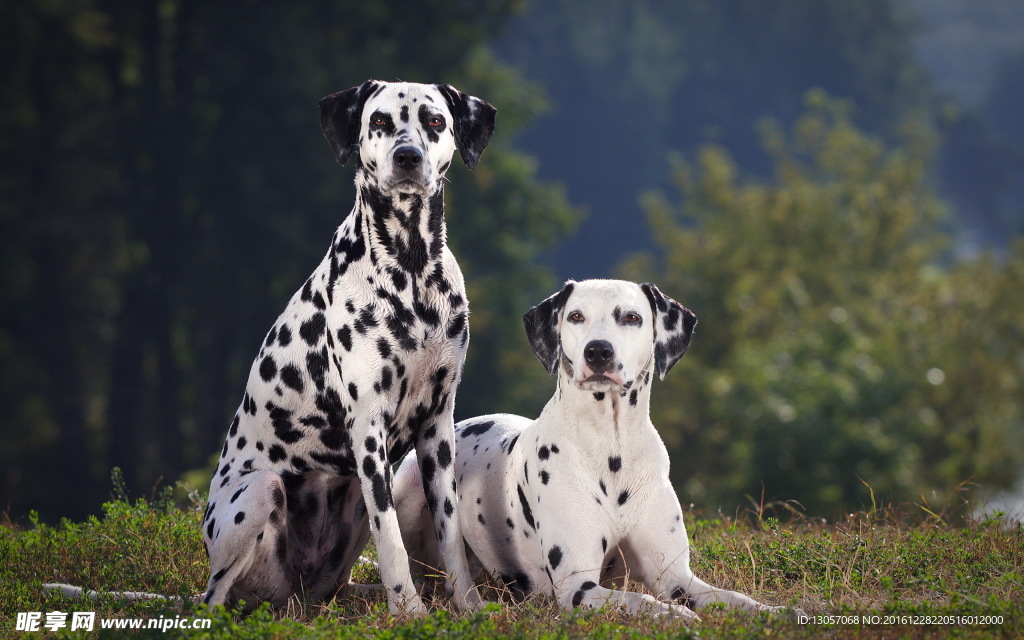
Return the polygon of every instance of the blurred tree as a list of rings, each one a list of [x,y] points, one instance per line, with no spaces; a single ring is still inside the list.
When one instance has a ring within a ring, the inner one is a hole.
[[[925,177],[933,141],[927,131],[906,131],[902,146],[891,147],[851,125],[848,106],[814,91],[808,97],[809,109],[788,135],[772,124],[763,129],[764,147],[776,168],[771,182],[738,181],[735,164],[721,147],[704,146],[694,163],[676,162],[672,174],[681,194],[681,205],[653,193],[643,200],[661,256],[635,256],[621,269],[626,278],[651,280],[696,312],[700,321],[691,350],[654,398],[653,417],[673,457],[673,479],[687,500],[730,509],[743,497],[798,500],[813,514],[827,514],[870,504],[866,481],[884,500],[915,501],[930,490],[948,491],[966,479],[994,488],[1010,485],[1024,464],[1024,298],[1016,294],[1024,284],[1024,243],[1004,262],[990,259],[950,264],[945,238],[935,227],[942,210]]]
[[[121,205],[126,186],[118,164],[119,145],[111,134],[119,124],[108,54],[114,39],[107,15],[88,3],[33,3],[0,3],[0,43],[4,62],[0,85],[0,345],[0,403],[4,408],[0,422],[3,507],[28,507],[34,501],[62,501],[62,494],[73,495],[84,483],[106,474],[96,465],[109,441],[105,414],[116,319],[125,300],[118,281],[144,258],[144,248],[130,236],[128,214]]]
[[[967,222],[974,243],[1006,248],[1006,240],[1013,235],[1024,233],[1024,116],[1024,91],[1021,81],[1024,76],[1024,49],[1003,57],[996,66],[991,89],[984,104],[978,109],[950,109],[945,124],[941,182],[944,192]]]
[[[1024,146],[1024,120],[1021,116],[1024,111],[1024,88],[1021,84],[1021,78],[1024,78],[1024,48],[1003,57],[996,68],[995,78],[986,101],[986,110],[998,135],[1008,138],[1018,145]]]
[[[561,273],[577,278],[605,275],[627,250],[648,247],[635,194],[653,188],[667,188],[662,167],[671,149],[692,150],[709,139],[723,146],[745,171],[766,176],[771,163],[758,144],[756,122],[767,116],[789,124],[801,112],[800,95],[817,86],[857,104],[857,124],[874,133],[892,136],[907,115],[928,111],[930,96],[927,79],[911,48],[911,22],[894,0],[779,0],[772,2],[741,0],[620,1],[616,0],[551,0],[527,3],[523,16],[513,21],[495,46],[502,58],[516,64],[548,91],[556,107],[522,134],[522,146],[543,160],[542,175],[565,183],[570,197],[588,208],[590,218],[563,246],[556,263]]]
[[[484,159],[472,174],[462,168],[451,172],[452,186],[446,192],[450,242],[466,277],[471,310],[471,339],[466,368],[458,391],[456,407],[456,419],[501,411],[538,415],[551,392],[545,372],[532,353],[523,328],[522,315],[558,287],[555,279],[543,261],[544,253],[575,226],[581,214],[569,205],[562,185],[541,183],[536,176],[536,160],[512,149],[514,135],[547,105],[540,88],[523,80],[515,70],[500,66],[486,49],[480,49],[468,58],[463,73],[467,85],[500,106],[499,125]]]
[[[327,250],[330,235],[352,206],[352,167],[337,168],[319,130],[318,98],[371,77],[454,84],[499,106],[498,135],[474,175],[457,162],[449,174],[449,234],[467,277],[474,314],[467,390],[459,394],[459,413],[494,411],[506,391],[492,380],[517,379],[524,340],[519,319],[529,300],[539,300],[555,284],[532,259],[573,224],[574,214],[560,189],[538,182],[531,159],[510,150],[509,137],[545,105],[534,89],[481,50],[517,4],[513,0],[339,3],[334,1],[205,3],[177,0],[79,0],[63,3],[31,0],[0,4],[0,52],[5,53],[0,85],[0,401],[6,409],[0,418],[0,499],[17,514],[34,507],[50,518],[81,515],[99,506],[110,466],[120,466],[134,491],[203,464],[218,449],[259,342],[285,302]],[[499,296],[493,285],[516,280],[515,295]]]

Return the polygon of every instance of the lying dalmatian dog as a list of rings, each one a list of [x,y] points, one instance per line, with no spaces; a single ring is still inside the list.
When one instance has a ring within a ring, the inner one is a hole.
[[[379,556],[379,569],[392,613],[421,614],[426,610],[413,585],[393,503],[391,466],[416,446],[433,533],[438,540],[458,607],[471,610],[480,607],[480,598],[470,579],[457,511],[453,457],[453,404],[468,342],[468,310],[462,273],[446,244],[442,181],[457,147],[469,169],[474,168],[493,131],[495,110],[490,104],[448,86],[369,81],[320,100],[322,129],[340,165],[357,154],[356,203],[334,235],[325,258],[290,301],[267,335],[251,370],[240,408],[232,420],[211,486],[202,530],[212,569],[204,600],[208,604],[267,601],[281,606],[295,593],[310,599],[330,598],[349,583],[351,571],[372,530]]]
[[[501,579],[520,595],[536,592],[554,594],[563,609],[608,605],[632,614],[647,612],[697,619],[694,610],[716,602],[753,611],[778,611],[741,593],[715,588],[693,575],[689,566],[690,548],[679,501],[669,481],[669,455],[649,417],[652,369],[663,378],[688,347],[697,320],[695,315],[652,285],[605,280],[566,283],[565,287],[524,315],[524,322],[532,348],[550,374],[558,373],[556,392],[536,421],[508,414],[488,415],[457,424],[455,466],[459,475],[460,519],[467,544],[484,569]],[[405,543],[414,561],[435,568],[440,561],[414,456],[406,458],[395,477],[396,505]],[[623,584],[626,573],[653,591],[653,596],[604,587],[613,582]]]

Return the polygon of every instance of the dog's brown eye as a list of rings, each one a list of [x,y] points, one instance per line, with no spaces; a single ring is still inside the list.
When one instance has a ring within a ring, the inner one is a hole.
[[[386,122],[385,118],[381,117],[376,117],[372,119],[372,124],[376,126],[383,126],[387,123]]]
[[[584,321],[584,315],[579,311],[573,311],[567,316],[567,320],[572,323],[580,323]]]
[[[638,314],[630,312],[623,317],[623,321],[628,324],[636,324],[642,321]]]
[[[428,123],[430,127],[439,127],[444,124],[444,120],[439,116],[434,116],[429,119]]]

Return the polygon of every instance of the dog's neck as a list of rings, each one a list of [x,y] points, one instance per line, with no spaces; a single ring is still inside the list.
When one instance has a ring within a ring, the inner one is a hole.
[[[397,268],[414,280],[429,276],[441,259],[446,243],[446,227],[444,219],[443,188],[440,182],[435,192],[424,195],[393,192],[388,195],[381,189],[376,180],[363,166],[356,173],[356,203],[346,223],[346,233],[365,239],[370,261],[374,266]]]

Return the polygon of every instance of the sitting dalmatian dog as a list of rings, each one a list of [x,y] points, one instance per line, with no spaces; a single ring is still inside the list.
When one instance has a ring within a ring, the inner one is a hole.
[[[716,588],[697,578],[689,568],[690,547],[679,501],[669,480],[669,455],[649,417],[652,369],[663,378],[688,347],[697,320],[695,315],[652,285],[608,280],[569,281],[562,290],[529,311],[524,318],[529,343],[550,374],[558,373],[556,392],[536,421],[508,414],[489,415],[464,421],[457,425],[455,464],[459,479],[461,525],[469,548],[482,567],[505,582],[517,595],[540,592],[554,595],[563,609],[608,605],[632,614],[647,612],[697,619],[694,610],[716,602],[753,611],[777,611],[740,593]],[[440,561],[414,456],[406,458],[395,477],[396,504],[403,535],[413,561],[436,567]],[[626,575],[650,588],[655,596],[603,587],[623,582]]]
[[[414,446],[420,460],[427,505],[458,607],[472,611],[482,604],[469,575],[457,511],[453,457],[453,404],[468,342],[468,309],[462,273],[446,243],[442,182],[456,148],[472,170],[492,135],[496,110],[490,104],[448,86],[369,81],[320,100],[322,129],[340,165],[357,154],[356,204],[337,230],[324,259],[289,302],[265,338],[250,373],[241,405],[232,422],[211,485],[202,531],[212,568],[204,600],[208,604],[268,601],[280,607],[295,593],[314,600],[330,598],[349,583],[351,570],[372,531],[378,552],[380,572],[391,612],[420,615],[426,610],[413,585],[393,503],[392,466]]]

